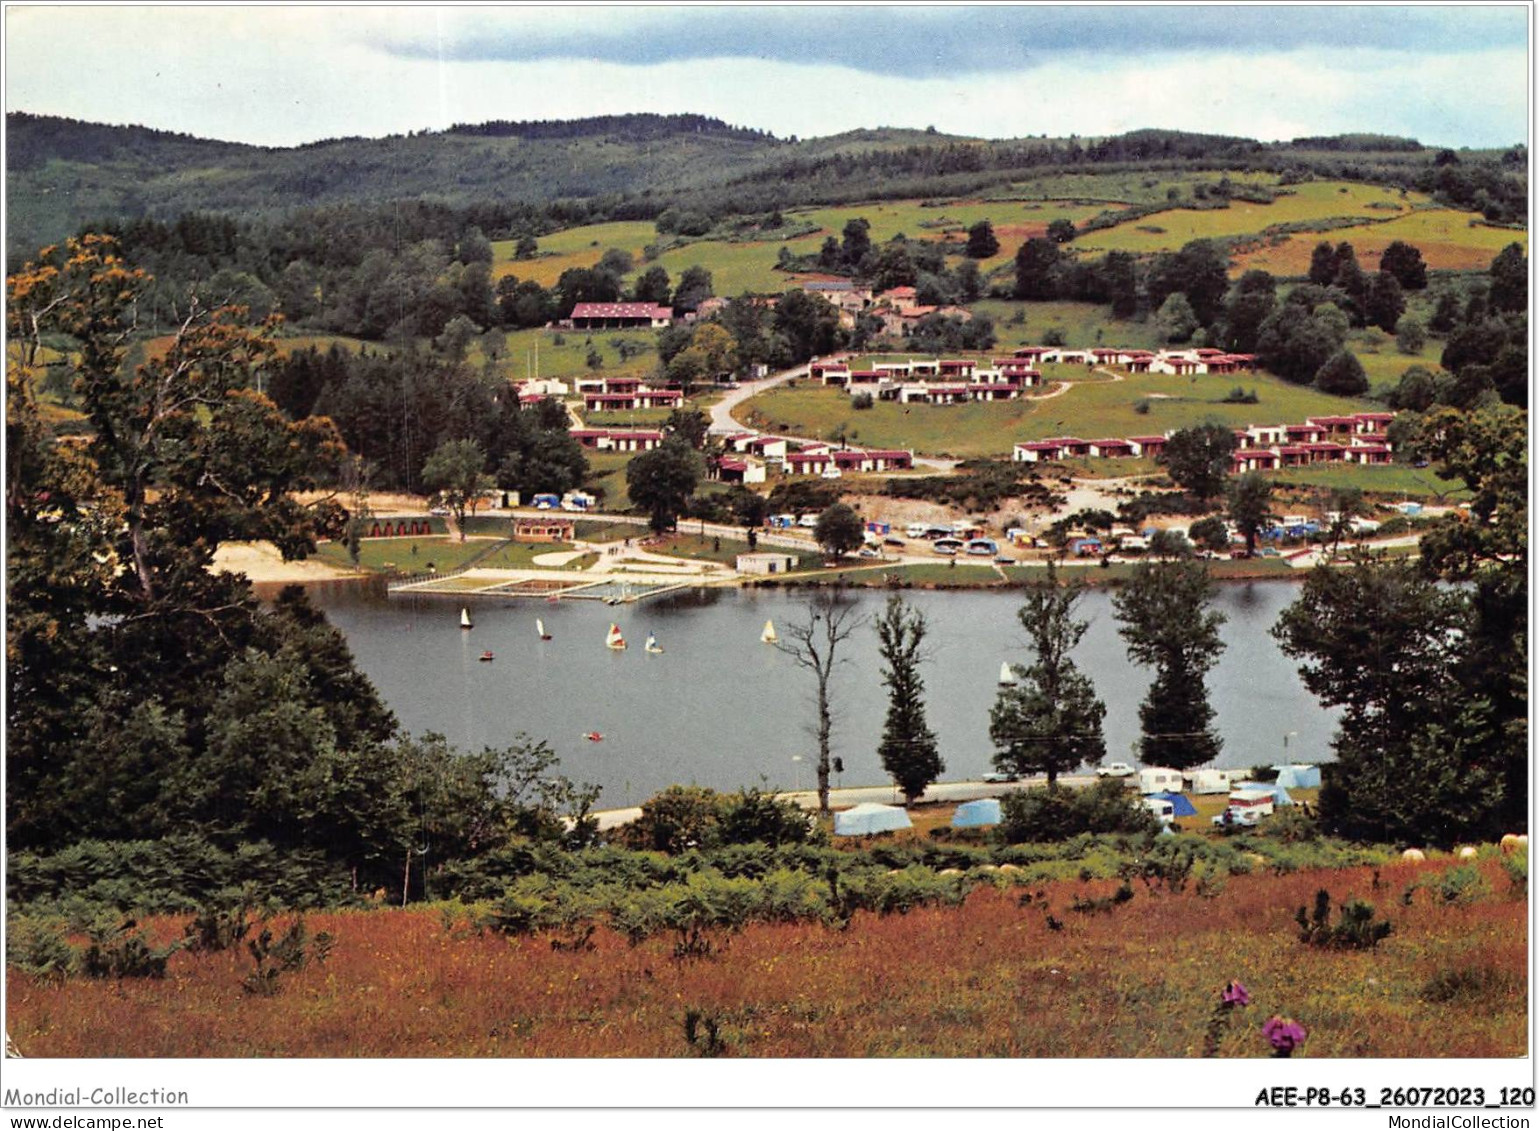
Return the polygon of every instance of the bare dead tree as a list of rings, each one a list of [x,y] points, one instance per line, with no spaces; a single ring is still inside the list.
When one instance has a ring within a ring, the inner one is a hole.
[[[813,674],[816,682],[816,718],[812,730],[818,744],[817,780],[820,813],[829,812],[829,785],[831,769],[830,743],[832,728],[832,712],[830,698],[830,681],[836,665],[848,661],[837,657],[838,647],[866,623],[866,618],[856,614],[854,605],[838,603],[833,596],[820,593],[814,600],[807,622],[787,624],[783,639],[775,646]]]

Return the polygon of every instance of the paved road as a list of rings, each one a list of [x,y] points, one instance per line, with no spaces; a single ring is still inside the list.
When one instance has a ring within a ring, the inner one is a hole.
[[[956,802],[998,796],[1021,789],[1045,784],[1045,778],[1034,778],[1015,783],[947,782],[933,784],[920,798],[920,802]],[[830,808],[841,809],[864,803],[902,804],[901,792],[890,786],[852,787],[830,790]],[[640,806],[595,812],[600,831],[622,826],[640,818],[642,811]],[[806,791],[786,791],[779,795],[808,810],[816,810],[819,804],[816,790]],[[1097,779],[1090,775],[1060,776],[1059,782],[1070,787],[1085,787]]]

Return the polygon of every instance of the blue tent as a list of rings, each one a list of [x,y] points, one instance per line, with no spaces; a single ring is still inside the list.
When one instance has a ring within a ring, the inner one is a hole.
[[[1173,816],[1178,818],[1197,815],[1197,811],[1192,802],[1181,793],[1159,792],[1145,795],[1147,797],[1171,803],[1173,807]]]
[[[977,827],[1000,824],[1002,818],[1000,801],[994,798],[985,798],[964,803],[958,806],[953,816],[952,827]]]
[[[1278,771],[1277,785],[1287,788],[1319,788],[1321,784],[1319,767],[1314,765],[1297,764],[1271,767]]]
[[[912,824],[904,809],[873,803],[865,803],[835,814],[834,834],[838,836],[870,835],[883,832],[911,828]]]

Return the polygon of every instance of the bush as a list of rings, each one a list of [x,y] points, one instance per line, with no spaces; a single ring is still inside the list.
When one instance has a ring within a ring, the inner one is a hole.
[[[855,410],[864,410],[871,409],[874,404],[874,396],[869,392],[861,392],[854,395],[851,400],[851,407]]]
[[[257,938],[247,940],[248,950],[255,964],[255,970],[242,981],[242,990],[256,996],[275,996],[280,987],[281,974],[299,971],[312,962],[319,964],[326,960],[334,943],[333,937],[328,932],[319,932],[311,939],[304,918],[299,918],[280,936],[275,936],[270,926],[265,926]]]
[[[812,839],[816,826],[807,812],[793,802],[754,787],[726,796],[720,816],[720,841],[727,845],[743,845],[759,843],[772,847],[788,844],[802,844]]]
[[[1314,946],[1336,949],[1373,949],[1393,931],[1390,922],[1375,919],[1375,908],[1363,900],[1354,900],[1340,907],[1335,925],[1330,923],[1330,894],[1322,888],[1317,894],[1312,915],[1303,906],[1297,910],[1295,919],[1299,927],[1301,941]]]
[[[1158,824],[1136,795],[1114,779],[1104,779],[1085,789],[1032,789],[1008,794],[1002,800],[1003,818],[1000,828],[1002,839],[1009,844],[1037,841],[1062,841],[1081,834],[1107,833],[1152,834],[1158,831]]]
[[[58,982],[66,978],[76,966],[76,953],[66,939],[66,924],[56,919],[38,919],[12,915],[7,923],[5,955],[7,965],[39,981]]]
[[[82,969],[86,976],[94,978],[164,978],[169,957],[182,947],[180,942],[161,948],[152,948],[143,932],[135,930],[136,920],[128,919],[114,925],[112,920],[103,920],[89,931],[91,941],[82,958]]]

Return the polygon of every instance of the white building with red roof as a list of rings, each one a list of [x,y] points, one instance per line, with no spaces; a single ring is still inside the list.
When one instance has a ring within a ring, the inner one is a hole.
[[[573,329],[656,328],[663,328],[673,324],[673,313],[672,308],[651,303],[580,303],[576,304],[568,321]]]

